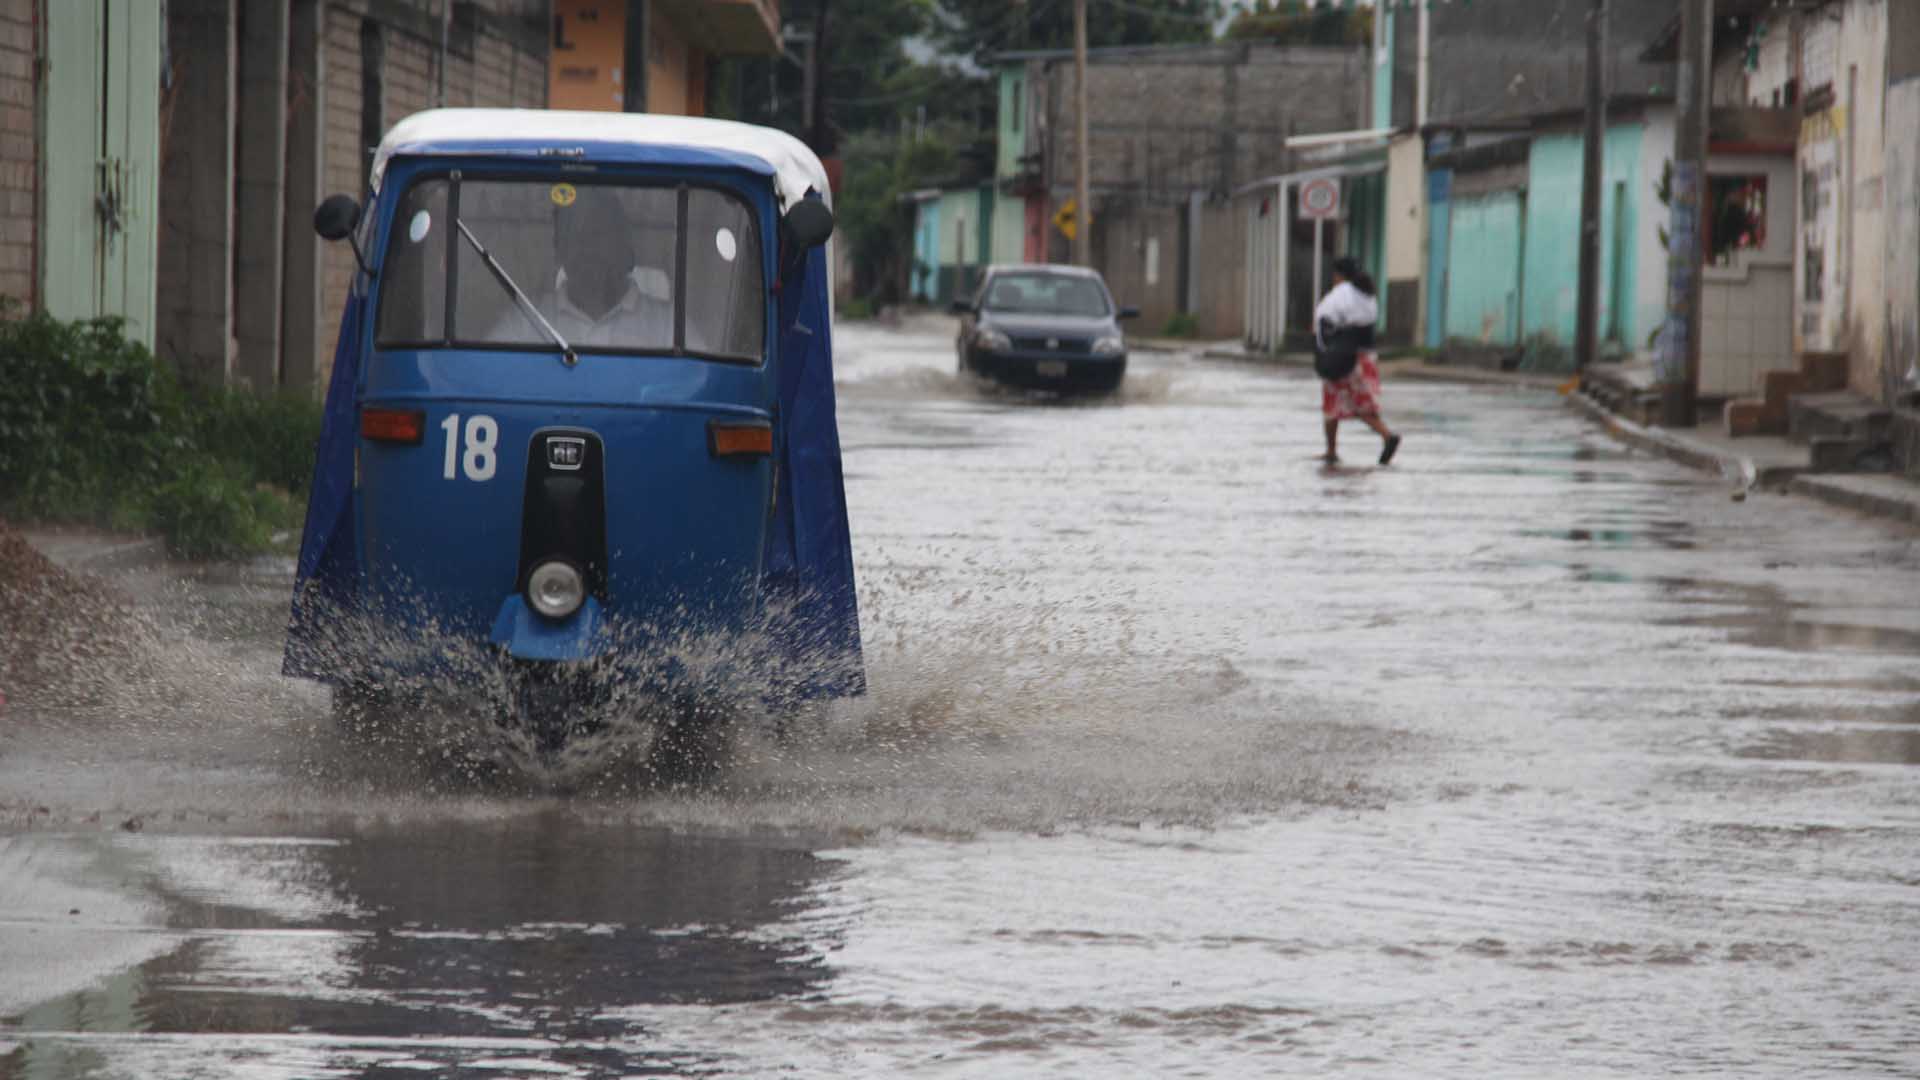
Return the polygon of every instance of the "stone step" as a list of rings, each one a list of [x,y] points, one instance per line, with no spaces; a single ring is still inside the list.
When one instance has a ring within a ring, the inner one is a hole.
[[[1765,423],[1766,402],[1760,398],[1738,398],[1727,401],[1723,411],[1724,430],[1729,437],[1739,438],[1778,433],[1767,430]]]
[[[1819,436],[1870,442],[1885,442],[1889,440],[1892,416],[1890,409],[1847,391],[1802,393],[1794,396],[1789,403],[1788,434],[1795,439],[1806,443]]]
[[[1913,478],[1920,479],[1920,409],[1894,409],[1890,427],[1889,438],[1896,469]]]
[[[1849,366],[1847,353],[1843,351],[1807,351],[1800,354],[1797,370],[1806,378],[1802,393],[1827,393],[1845,390],[1848,385]]]
[[[1816,436],[1808,441],[1809,453],[1809,471],[1816,473],[1888,472],[1892,461],[1887,442],[1838,436]]]

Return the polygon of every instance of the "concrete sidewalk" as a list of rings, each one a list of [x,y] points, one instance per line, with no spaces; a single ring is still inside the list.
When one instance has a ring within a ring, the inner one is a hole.
[[[1700,469],[1717,472],[1731,480],[1740,494],[1753,487],[1784,489],[1857,512],[1910,525],[1920,525],[1920,484],[1896,474],[1817,474],[1810,472],[1810,452],[1806,446],[1778,436],[1729,437],[1718,424],[1704,424],[1684,431],[1639,424],[1616,414],[1585,393],[1569,395],[1569,402],[1602,425],[1619,440]]]
[[[1433,364],[1416,355],[1394,356],[1391,350],[1381,350],[1388,355],[1379,364],[1382,380],[1408,379],[1520,387],[1536,389],[1557,389],[1568,380],[1568,376],[1530,372],[1513,372],[1474,367]],[[1312,369],[1313,355],[1307,352],[1288,352],[1276,353],[1247,349],[1241,342],[1223,342],[1199,348],[1198,355],[1207,359],[1253,363],[1293,368]]]

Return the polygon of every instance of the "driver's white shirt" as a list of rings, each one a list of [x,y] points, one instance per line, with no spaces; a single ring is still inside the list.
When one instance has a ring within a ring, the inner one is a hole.
[[[616,304],[596,319],[570,301],[567,290],[567,276],[564,269],[557,271],[551,320],[555,328],[570,346],[623,346],[641,348],[668,348],[673,343],[673,312],[671,302],[649,293],[643,284],[639,269],[635,268],[627,273],[628,289]]]

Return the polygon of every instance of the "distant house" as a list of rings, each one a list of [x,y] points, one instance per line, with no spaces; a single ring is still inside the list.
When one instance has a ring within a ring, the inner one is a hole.
[[[1333,181],[1341,191],[1339,216],[1323,230],[1322,264],[1335,254],[1351,254],[1370,270],[1383,289],[1382,333],[1388,341],[1411,343],[1432,338],[1431,319],[1443,310],[1428,281],[1435,255],[1429,249],[1427,146],[1439,132],[1443,148],[1458,148],[1505,127],[1579,106],[1584,96],[1586,0],[1403,3],[1395,0],[1309,0],[1314,6],[1374,7],[1374,39],[1368,62],[1370,108],[1363,121],[1322,138],[1290,136],[1296,152],[1288,169],[1263,177],[1239,196],[1247,240],[1248,288],[1244,337],[1256,347],[1279,348],[1304,341],[1316,286],[1311,277],[1313,227],[1299,217],[1299,191],[1307,183]],[[1609,0],[1613,30],[1607,64],[1613,92],[1634,98],[1670,89],[1672,61],[1642,57],[1647,41],[1673,12],[1672,0]],[[1418,29],[1424,22],[1430,43],[1425,110],[1421,110]],[[1470,141],[1444,133],[1473,131]]]
[[[1577,258],[1583,163],[1580,113],[1562,111],[1530,117],[1517,132],[1436,132],[1428,160],[1428,298],[1424,344],[1529,353],[1529,362],[1565,369],[1570,363],[1578,310]],[[1715,115],[1708,171],[1716,211],[1710,215],[1712,253],[1706,275],[1702,393],[1723,398],[1756,392],[1765,370],[1790,349],[1792,199],[1792,123],[1767,110],[1722,110]],[[1674,110],[1670,100],[1642,97],[1612,99],[1603,144],[1598,299],[1602,348],[1618,355],[1645,353],[1666,317],[1665,175],[1673,150]]]
[[[943,306],[972,293],[993,257],[993,227],[1001,205],[991,184],[981,183],[920,190],[905,197],[914,207],[913,256],[909,264],[907,295],[917,302]]]
[[[1285,46],[1224,42],[1200,45],[1091,49],[1088,64],[1090,208],[1076,208],[1074,227],[1089,227],[1091,257],[1119,301],[1142,309],[1141,327],[1156,331],[1178,313],[1190,316],[1203,337],[1231,337],[1241,332],[1248,298],[1247,231],[1234,194],[1259,178],[1288,171],[1298,156],[1285,145],[1289,135],[1348,130],[1366,124],[1372,91],[1364,48]],[[1076,191],[1072,53],[1068,50],[1008,52],[994,58],[999,82],[998,146],[990,256],[993,262],[1067,261],[1072,246],[1060,222]]]

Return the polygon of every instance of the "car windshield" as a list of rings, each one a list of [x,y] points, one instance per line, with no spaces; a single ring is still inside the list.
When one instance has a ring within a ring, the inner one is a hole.
[[[377,342],[383,347],[470,347],[551,350],[556,340],[533,315],[541,316],[567,344],[582,352],[665,353],[758,363],[763,353],[765,315],[761,252],[753,215],[745,201],[722,191],[703,188],[516,180],[433,178],[417,182],[400,198],[382,270]],[[530,313],[479,253],[483,246],[532,304]]]
[[[1083,276],[1047,273],[996,274],[988,285],[982,305],[984,309],[999,312],[1099,317],[1109,314],[1110,308],[1105,291],[1095,279]]]

